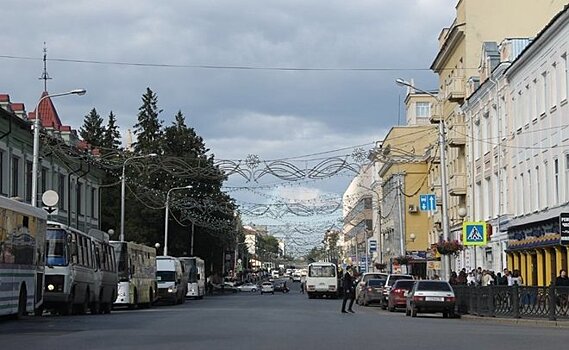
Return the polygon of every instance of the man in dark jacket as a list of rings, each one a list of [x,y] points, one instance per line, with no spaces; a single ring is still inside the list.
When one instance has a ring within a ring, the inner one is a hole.
[[[344,295],[343,299],[341,312],[344,313],[350,312],[355,313],[352,308],[354,302],[355,296],[355,291],[353,283],[353,273],[352,268],[353,267],[349,266],[343,278],[343,289]],[[345,309],[346,303],[349,298],[350,302],[349,307],[347,312]]]

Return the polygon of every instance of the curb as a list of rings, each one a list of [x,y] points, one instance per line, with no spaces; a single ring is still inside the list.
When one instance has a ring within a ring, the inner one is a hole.
[[[549,328],[562,328],[569,329],[569,321],[553,321],[541,319],[516,319],[510,318],[488,317],[484,317],[469,315],[461,315],[462,320],[477,322],[498,324],[515,325],[531,326]]]

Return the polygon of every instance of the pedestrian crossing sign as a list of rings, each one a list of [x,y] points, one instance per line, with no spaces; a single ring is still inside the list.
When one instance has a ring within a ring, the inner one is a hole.
[[[483,246],[487,244],[486,222],[465,222],[463,225],[463,244],[466,246]]]

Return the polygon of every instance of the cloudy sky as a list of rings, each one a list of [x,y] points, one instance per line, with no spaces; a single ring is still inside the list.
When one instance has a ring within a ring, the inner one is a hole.
[[[369,145],[383,136],[388,128],[397,124],[405,91],[394,84],[396,77],[415,79],[416,85],[428,89],[436,86],[436,78],[428,69],[438,49],[437,37],[442,27],[450,25],[454,17],[455,0],[290,0],[272,1],[250,0],[170,0],[166,1],[132,0],[73,1],[5,0],[2,4],[0,63],[2,67],[0,93],[9,93],[12,101],[25,103],[27,110],[32,111],[43,89],[41,80],[43,43],[47,42],[48,54],[49,92],[55,93],[83,87],[89,91],[84,97],[65,97],[54,101],[64,123],[79,129],[85,114],[94,106],[104,118],[111,110],[117,115],[122,133],[134,125],[142,94],[148,86],[157,93],[163,119],[168,126],[177,110],[183,111],[189,125],[195,128],[218,159],[243,159],[251,153],[263,159],[276,159],[346,148],[340,154],[351,153],[349,148],[356,145]],[[341,176],[327,181],[303,183],[301,190],[263,189],[268,196],[284,196],[344,192],[350,177]],[[267,202],[261,197],[254,198],[250,191],[233,191],[236,198],[253,202]],[[243,185],[242,181],[232,178],[228,185]],[[264,69],[231,69],[238,66]],[[282,70],[273,68],[301,68],[301,70]]]

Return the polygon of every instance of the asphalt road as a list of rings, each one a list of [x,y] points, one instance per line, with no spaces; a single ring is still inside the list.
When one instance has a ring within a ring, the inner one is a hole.
[[[57,316],[29,317],[20,321],[0,320],[0,349],[125,349],[261,349],[352,349],[356,348],[399,349],[559,349],[564,348],[569,340],[569,329],[541,328],[533,326],[493,324],[457,319],[443,319],[439,316],[421,315],[417,318],[405,317],[404,313],[390,313],[375,307],[355,307],[356,314],[340,314],[341,300],[310,299],[299,293],[297,283],[289,294],[261,295],[257,293],[241,293],[210,297],[202,300],[188,300],[186,304],[175,306],[159,306],[145,310],[127,310],[113,311],[112,315]]]

